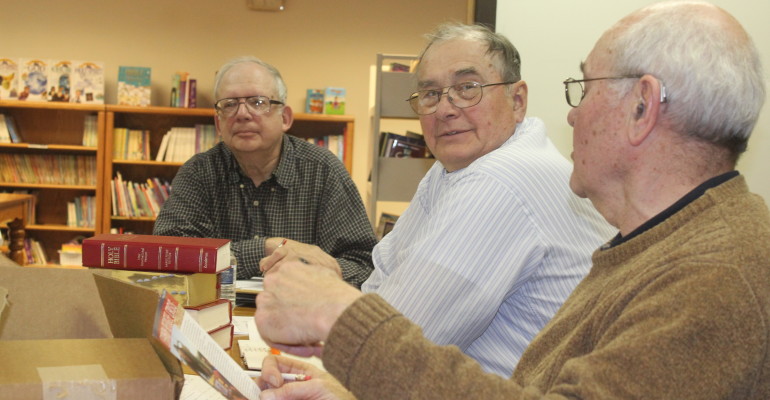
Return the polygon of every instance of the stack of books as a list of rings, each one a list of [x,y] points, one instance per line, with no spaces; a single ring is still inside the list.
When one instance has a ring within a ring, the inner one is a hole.
[[[102,234],[82,240],[82,265],[93,269],[95,273],[140,286],[156,291],[160,295],[165,292],[172,296],[212,337],[223,349],[231,348],[234,329],[232,322],[232,304],[229,300],[221,298],[222,290],[222,276],[230,267],[230,241],[225,239],[198,238],[126,234]]]

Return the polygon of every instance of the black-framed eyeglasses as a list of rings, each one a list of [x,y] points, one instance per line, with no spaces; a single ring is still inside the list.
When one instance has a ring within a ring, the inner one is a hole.
[[[220,115],[224,117],[230,117],[236,114],[241,104],[245,104],[247,110],[255,114],[264,114],[269,112],[272,104],[280,105],[284,105],[282,101],[273,100],[265,96],[250,96],[246,97],[223,98],[219,100],[214,104],[215,108]]]
[[[464,82],[441,88],[421,90],[414,93],[407,99],[412,109],[419,115],[428,115],[435,112],[443,94],[446,93],[449,102],[459,108],[465,108],[473,106],[477,104],[481,101],[483,94],[483,88],[491,86],[513,84],[513,81],[484,84],[472,81],[470,82]]]
[[[642,77],[644,75],[629,75],[631,76],[608,77],[594,78],[578,80],[572,78],[568,78],[563,82],[565,86],[565,92],[567,103],[573,108],[579,105],[585,95],[585,91],[582,83],[591,81],[613,79],[637,79]],[[660,101],[664,103],[664,100]]]

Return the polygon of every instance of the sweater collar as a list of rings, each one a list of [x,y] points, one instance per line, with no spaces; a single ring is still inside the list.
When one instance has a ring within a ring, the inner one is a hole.
[[[610,242],[602,246],[602,251],[624,243],[660,224],[702,196],[707,190],[718,186],[739,175],[739,171],[730,171],[707,180],[692,190],[662,212],[647,221],[625,236],[621,236],[619,232]]]

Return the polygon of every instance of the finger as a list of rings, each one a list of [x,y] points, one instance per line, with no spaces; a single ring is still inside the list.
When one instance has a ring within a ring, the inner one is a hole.
[[[322,356],[323,344],[303,345],[290,345],[274,343],[270,346],[281,351],[287,353],[303,357],[309,357],[316,356],[320,358]]]
[[[260,260],[260,270],[264,273],[268,271],[276,265],[280,261],[286,256],[287,252],[285,249],[279,249],[275,251],[269,256],[265,257]]]

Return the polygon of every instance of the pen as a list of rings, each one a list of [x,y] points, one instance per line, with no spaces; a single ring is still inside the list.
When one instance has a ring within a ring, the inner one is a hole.
[[[281,376],[286,381],[305,381],[311,379],[311,377],[306,375],[300,374],[296,374],[282,373]],[[262,375],[262,371],[246,370],[245,371],[251,378],[259,377]]]

